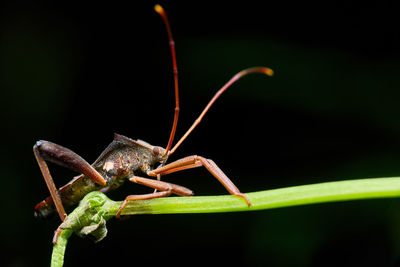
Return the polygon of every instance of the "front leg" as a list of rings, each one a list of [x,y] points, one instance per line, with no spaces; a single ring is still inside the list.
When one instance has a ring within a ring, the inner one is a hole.
[[[189,156],[163,166],[154,170],[148,172],[147,175],[152,176],[163,175],[187,169],[203,166],[225,187],[230,194],[238,196],[242,198],[247,202],[248,206],[252,205],[251,204],[247,197],[242,193],[239,190],[227,176],[223,172],[211,159],[207,159],[201,156],[193,155],[194,156]]]

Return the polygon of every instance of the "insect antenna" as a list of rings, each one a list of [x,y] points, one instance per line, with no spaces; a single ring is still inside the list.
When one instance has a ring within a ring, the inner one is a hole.
[[[200,122],[204,116],[210,108],[223,92],[227,89],[238,80],[244,76],[248,74],[255,73],[262,73],[272,77],[273,73],[273,70],[269,68],[265,67],[254,67],[242,70],[235,75],[220,89],[217,92],[207,105],[200,115],[188,130],[176,144],[172,149],[171,149],[175,134],[180,110],[179,105],[178,75],[176,58],[175,49],[175,45],[169,23],[166,13],[162,7],[158,4],[154,6],[155,11],[161,16],[163,20],[167,30],[171,52],[173,67],[174,80],[175,94],[175,108],[174,119],[172,128],[168,144],[165,151],[165,155],[170,155],[175,152],[180,145],[194,129]]]
[[[241,71],[235,75],[220,89],[217,92],[207,105],[199,116],[188,130],[176,144],[171,150],[170,149],[169,155],[173,153],[201,121],[209,109],[225,90],[226,90],[233,84],[245,75],[253,73],[262,73],[272,77],[273,73],[274,73],[272,69],[265,67],[253,67],[251,68],[245,69]]]
[[[170,26],[166,13],[163,8],[159,5],[158,4],[154,6],[155,11],[162,17],[162,18],[166,27],[168,35],[170,48],[171,52],[173,67],[174,80],[175,96],[175,110],[173,124],[169,139],[168,144],[165,151],[165,155],[167,155],[168,154],[173,142],[177,126],[180,108],[179,107],[179,100],[178,79],[178,75],[176,58],[175,49],[175,43],[173,39],[172,34],[170,27]]]

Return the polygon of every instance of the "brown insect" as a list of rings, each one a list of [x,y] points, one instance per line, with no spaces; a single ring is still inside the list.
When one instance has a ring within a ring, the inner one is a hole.
[[[251,205],[250,201],[239,190],[217,165],[210,159],[195,155],[189,156],[167,164],[167,160],[200,122],[208,110],[222,93],[240,78],[251,73],[262,73],[272,76],[274,71],[265,67],[256,67],[243,70],[232,77],[214,96],[193,124],[178,142],[172,147],[178,119],[179,111],[178,80],[177,66],[175,52],[175,46],[166,13],[160,5],[156,5],[155,10],[162,17],[167,30],[172,57],[175,93],[175,113],[170,137],[166,148],[151,145],[141,140],[134,140],[121,135],[115,134],[114,139],[108,147],[104,150],[96,161],[91,165],[81,157],[69,149],[48,141],[37,141],[33,148],[34,153],[51,195],[35,207],[35,216],[46,218],[56,211],[63,222],[66,217],[64,207],[75,205],[89,192],[97,190],[104,192],[118,188],[126,180],[156,189],[153,193],[127,196],[115,217],[119,217],[127,202],[132,201],[164,197],[174,194],[182,196],[188,196],[193,195],[192,191],[184,187],[159,180],[160,176],[183,170],[203,166],[232,194],[242,198],[246,201],[247,205]],[[46,160],[73,169],[81,174],[73,178],[69,183],[57,190],[48,168]],[[138,176],[141,173],[151,177],[157,177],[157,180]]]

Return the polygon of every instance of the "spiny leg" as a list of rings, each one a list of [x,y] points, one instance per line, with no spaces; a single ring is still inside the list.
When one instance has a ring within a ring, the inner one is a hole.
[[[190,189],[174,184],[162,181],[146,178],[134,176],[129,179],[132,182],[150,187],[155,189],[160,192],[154,192],[149,194],[133,195],[127,196],[120,207],[116,215],[116,218],[119,218],[123,209],[124,209],[128,202],[138,200],[144,200],[157,198],[164,197],[174,194],[182,196],[190,196],[194,194]]]
[[[248,206],[252,205],[251,204],[247,197],[242,193],[239,190],[227,176],[223,172],[211,159],[207,159],[200,156],[194,155],[183,158],[159,168],[146,173],[150,176],[156,176],[160,174],[163,175],[187,169],[203,166],[225,187],[230,194],[238,196],[242,198],[247,202]]]

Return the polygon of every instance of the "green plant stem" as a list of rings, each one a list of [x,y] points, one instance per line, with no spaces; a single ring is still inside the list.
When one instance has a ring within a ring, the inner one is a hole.
[[[129,202],[123,211],[121,215],[152,214],[205,213],[250,211],[320,203],[338,201],[344,201],[377,198],[388,198],[400,196],[400,177],[395,177],[391,178],[376,178],[330,182],[298,186],[255,192],[246,194],[253,205],[248,206],[244,200],[236,196],[228,195],[217,196],[171,197]],[[91,192],[81,202],[79,206],[71,213],[60,227],[63,229],[57,243],[53,249],[52,266],[62,266],[67,241],[73,230],[80,235],[91,234],[96,233],[95,229],[99,226],[105,227],[105,220],[114,217],[122,203],[121,201],[113,201],[109,199],[103,194],[99,192]],[[95,237],[97,241],[101,240],[105,235],[101,234],[101,238]],[[80,227],[72,226],[66,225],[77,225]],[[88,223],[83,225],[84,220]]]
[[[246,194],[252,204],[249,208],[243,199],[232,195],[212,196],[176,197],[172,197],[130,202],[122,212],[123,215],[147,214],[199,213],[231,212],[261,210],[301,205],[338,201],[346,201],[359,199],[380,198],[396,197],[400,196],[400,177],[392,178],[379,178],[341,181],[314,184],[298,186],[255,192]],[[120,206],[121,202],[117,202],[109,206],[109,214],[116,214]]]
[[[59,267],[63,266],[65,250],[68,242],[68,238],[72,235],[73,231],[69,229],[65,229],[67,230],[63,230],[59,236],[57,244],[54,245],[53,248],[51,263],[51,267]]]

